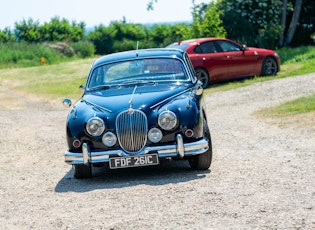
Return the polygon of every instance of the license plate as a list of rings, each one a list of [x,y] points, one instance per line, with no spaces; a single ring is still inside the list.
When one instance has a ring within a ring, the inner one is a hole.
[[[136,167],[142,166],[155,165],[159,164],[158,155],[156,154],[148,154],[144,155],[132,156],[124,157],[120,157],[110,158],[109,165],[111,169],[121,168]]]

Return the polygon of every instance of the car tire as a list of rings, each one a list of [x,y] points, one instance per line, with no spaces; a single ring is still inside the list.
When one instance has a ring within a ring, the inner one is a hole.
[[[209,149],[205,152],[201,154],[189,157],[188,159],[191,169],[196,170],[205,170],[209,169],[210,166],[212,161],[212,145],[210,131],[207,123],[205,119],[204,120],[203,126],[204,132],[204,138],[207,139],[209,147]]]
[[[202,87],[205,88],[208,86],[209,82],[209,75],[207,71],[203,68],[196,68],[195,70],[197,78],[203,83]]]
[[[91,165],[78,164],[73,166],[74,170],[74,178],[79,179],[81,179],[90,178],[92,175]]]
[[[276,75],[278,71],[278,67],[277,63],[275,59],[271,57],[266,57],[263,62],[262,67],[262,76],[272,76]]]

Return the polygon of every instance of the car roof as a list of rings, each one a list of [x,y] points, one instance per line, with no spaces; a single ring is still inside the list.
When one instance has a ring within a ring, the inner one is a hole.
[[[107,63],[115,62],[123,60],[138,59],[160,57],[176,57],[182,59],[183,57],[184,51],[180,50],[181,49],[167,48],[154,48],[152,49],[145,49],[133,50],[115,53],[109,54],[101,57],[94,61],[93,65],[91,66],[96,66],[101,65]]]
[[[196,39],[191,39],[187,40],[179,41],[175,43],[172,44],[180,44],[178,45],[183,44],[190,44],[204,42],[204,41],[217,40],[217,38],[194,38]]]
[[[199,44],[206,41],[218,40],[222,40],[231,41],[231,40],[224,38],[220,38],[211,37],[207,38],[198,38],[186,40],[176,42],[170,45],[179,45],[188,44],[192,45]]]

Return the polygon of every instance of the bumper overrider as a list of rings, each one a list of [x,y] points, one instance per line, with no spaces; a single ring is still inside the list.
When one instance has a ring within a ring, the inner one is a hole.
[[[139,153],[136,155],[141,155],[149,153],[157,153],[159,158],[176,157],[182,158],[186,156],[190,156],[205,153],[209,148],[208,142],[205,138],[195,142],[185,143],[184,144],[182,135],[178,134],[176,138],[178,143],[173,145],[153,146],[151,147],[147,146]],[[122,150],[95,151],[91,151],[86,143],[83,143],[82,148],[82,153],[79,153],[67,151],[66,150],[64,154],[66,163],[74,165],[77,164],[101,163],[108,162],[111,157],[130,156]]]

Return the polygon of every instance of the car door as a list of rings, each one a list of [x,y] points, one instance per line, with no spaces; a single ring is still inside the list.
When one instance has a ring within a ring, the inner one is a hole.
[[[257,53],[258,52],[252,52],[249,50],[238,44],[229,41],[223,40],[217,40],[216,42],[217,44],[220,48],[226,58],[225,62],[228,67],[229,74],[229,78],[239,77],[250,76],[254,75],[255,71],[257,68],[258,61],[259,57]]]
[[[207,69],[208,72],[210,76],[211,81],[216,81],[220,79],[225,78],[229,75],[228,65],[226,65],[227,58],[225,54],[222,52],[220,52],[220,48],[216,45],[214,41],[208,41],[201,43],[197,46],[196,46],[194,50],[194,55],[190,54],[190,57],[195,67],[197,66],[201,66]]]

